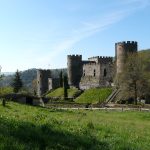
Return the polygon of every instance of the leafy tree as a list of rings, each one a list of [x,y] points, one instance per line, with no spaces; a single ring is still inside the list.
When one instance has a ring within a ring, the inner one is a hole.
[[[20,76],[20,72],[17,70],[15,74],[15,76],[13,80],[12,87],[13,87],[13,91],[16,93],[18,93],[23,86],[23,84]]]
[[[64,99],[67,99],[68,97],[68,90],[67,92],[68,86],[68,81],[67,76],[64,76],[64,81],[63,79],[64,83],[63,81],[64,85],[63,83],[64,89]]]
[[[63,75],[61,70],[59,76],[60,83],[60,87],[63,87]]]
[[[139,54],[129,54],[127,58],[124,67],[124,71],[120,74],[119,74],[117,78],[118,80],[119,86],[121,90],[120,95],[121,98],[127,99],[132,98],[134,99],[134,103],[137,104],[137,98],[144,97],[149,93],[149,86],[147,78],[145,77],[144,70],[144,65],[141,58],[137,55]]]

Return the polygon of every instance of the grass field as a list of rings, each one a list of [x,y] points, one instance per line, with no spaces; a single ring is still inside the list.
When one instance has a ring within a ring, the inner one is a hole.
[[[59,97],[63,98],[64,96],[64,89],[62,88],[58,88],[54,90],[46,95],[46,97]],[[68,97],[73,97],[79,92],[81,92],[76,88],[71,88],[69,89],[68,90]]]
[[[111,88],[92,88],[94,89],[89,89],[87,90],[82,94],[75,100],[77,103],[100,103],[105,101],[107,97],[111,94],[112,90]]]
[[[29,106],[19,104],[11,102],[7,103],[7,107],[2,107],[0,104],[0,112],[1,110],[0,119],[0,149],[22,150],[37,149],[75,149],[73,150],[79,149],[92,150],[96,149],[109,150],[149,150],[150,146],[150,112],[109,112],[80,110],[68,111],[48,109]]]

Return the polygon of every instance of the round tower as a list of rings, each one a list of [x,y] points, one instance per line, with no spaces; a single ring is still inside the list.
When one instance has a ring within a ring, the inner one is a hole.
[[[121,42],[115,43],[116,60],[116,73],[118,74],[122,72],[124,67],[124,64],[128,54],[132,53],[136,53],[138,48],[137,43],[138,42],[132,41],[129,41],[125,42]]]
[[[68,76],[68,81],[70,86],[79,87],[79,83],[82,76],[82,55],[69,55],[67,56],[67,60]]]
[[[47,93],[48,87],[48,78],[52,77],[51,76],[51,71],[49,70],[37,70],[37,95],[40,96],[44,94],[46,91]]]

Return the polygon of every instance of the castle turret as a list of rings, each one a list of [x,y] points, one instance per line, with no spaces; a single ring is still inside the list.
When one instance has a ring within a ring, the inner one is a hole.
[[[115,44],[116,60],[116,72],[117,74],[122,72],[124,67],[125,59],[126,59],[128,54],[137,52],[138,46],[137,47],[137,42],[133,41],[129,41],[125,42],[120,42]]]
[[[40,96],[44,94],[46,91],[47,93],[48,87],[48,78],[52,77],[51,76],[51,71],[49,70],[37,70],[37,95]]]
[[[68,81],[70,86],[72,86],[79,87],[79,83],[81,79],[82,75],[82,55],[68,55],[67,58],[68,76]]]

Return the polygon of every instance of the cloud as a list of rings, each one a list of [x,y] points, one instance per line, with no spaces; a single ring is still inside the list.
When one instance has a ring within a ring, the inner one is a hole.
[[[108,28],[112,25],[117,23],[121,20],[133,13],[148,6],[149,4],[149,0],[127,0],[120,3],[120,7],[116,8],[118,9],[114,8],[118,11],[111,11],[100,17],[95,19],[96,20],[83,21],[81,24],[80,28],[74,29],[71,31],[70,32],[70,36],[67,37],[69,38],[62,39],[62,41],[53,46],[50,50],[50,53],[43,57],[39,59],[38,60],[39,63],[48,64],[49,61],[54,61],[57,56],[60,55],[65,51],[71,49],[74,45],[82,40],[91,36]]]

